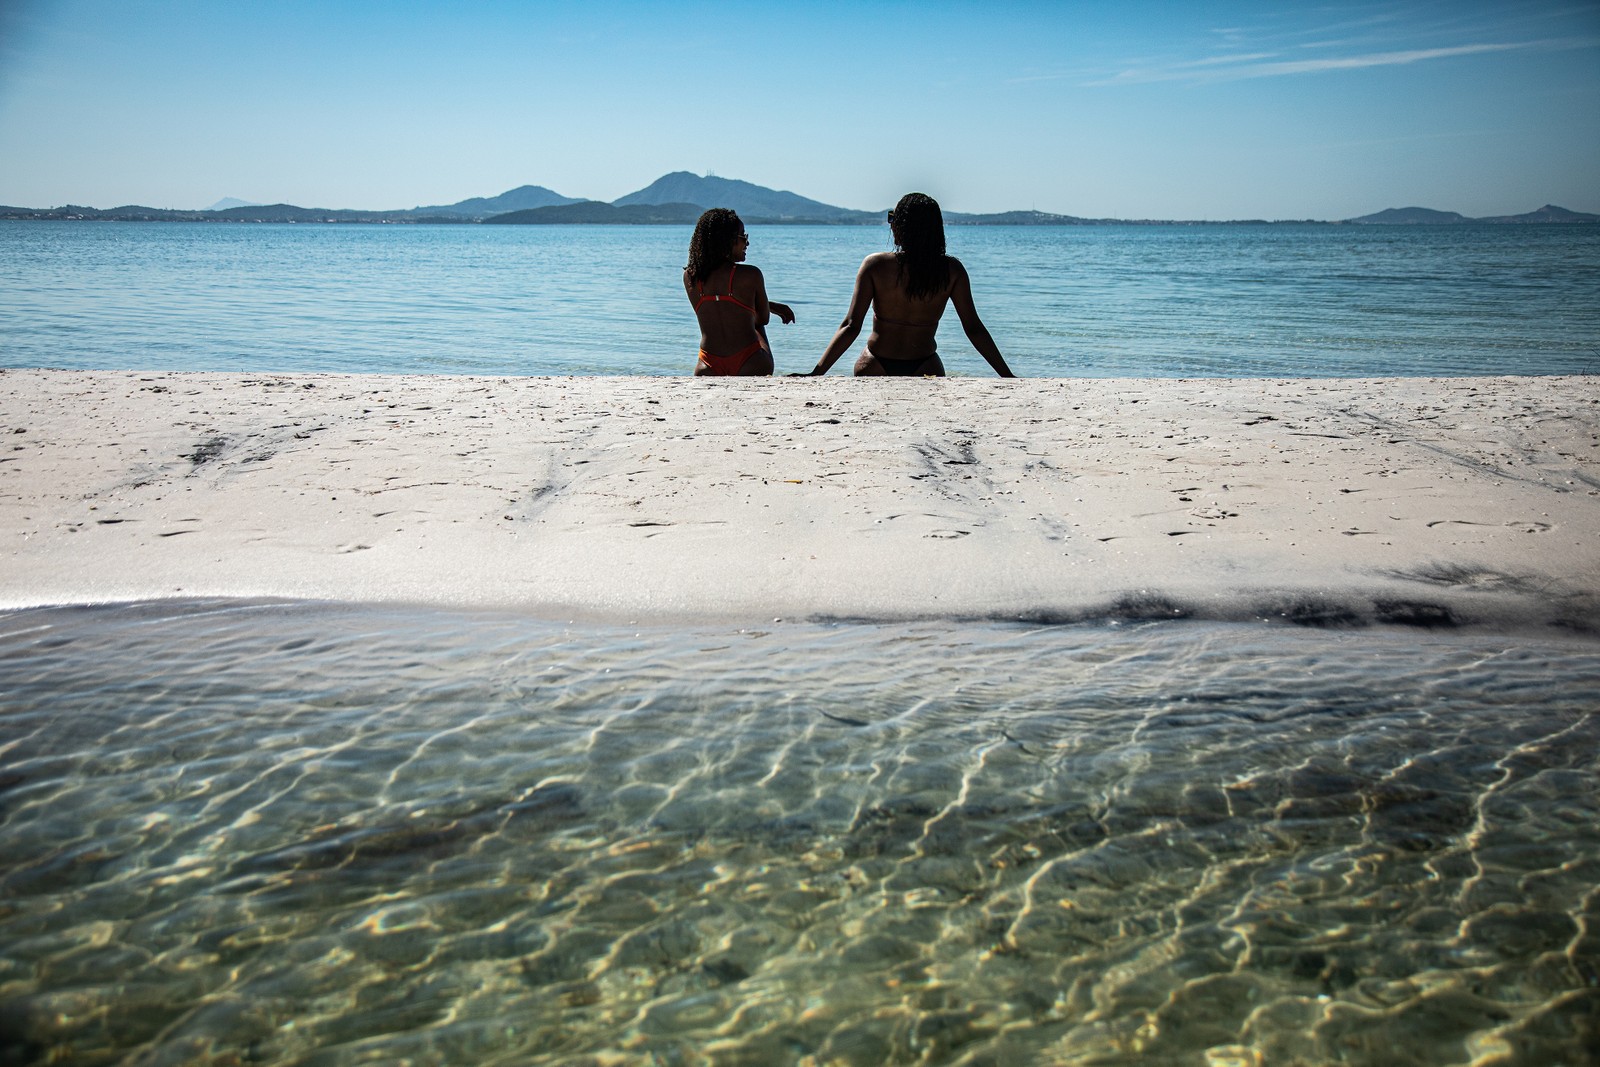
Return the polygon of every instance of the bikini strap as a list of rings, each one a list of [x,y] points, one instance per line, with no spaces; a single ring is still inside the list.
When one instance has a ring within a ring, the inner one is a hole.
[[[737,267],[737,262],[730,262],[730,271],[727,296],[732,300],[733,294],[734,275]]]

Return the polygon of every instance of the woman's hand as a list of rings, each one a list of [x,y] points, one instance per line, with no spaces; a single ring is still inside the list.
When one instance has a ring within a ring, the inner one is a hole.
[[[789,324],[795,322],[795,314],[788,305],[774,301],[769,300],[768,305],[771,312],[777,315],[782,323]]]

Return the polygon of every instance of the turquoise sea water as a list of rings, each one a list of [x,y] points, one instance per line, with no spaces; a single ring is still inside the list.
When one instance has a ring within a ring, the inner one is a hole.
[[[692,370],[697,334],[679,281],[690,231],[685,227],[344,226],[2,222],[0,226],[0,366],[243,371],[516,374],[684,374]],[[1452,375],[1594,373],[1600,361],[1600,226],[1202,226],[950,227],[947,242],[972,273],[979,309],[1015,369],[1024,375],[1123,377]],[[846,310],[854,271],[864,255],[888,247],[887,227],[753,227],[751,261],[764,269],[772,296],[795,306],[800,322],[771,330],[780,372],[810,369]],[[940,332],[941,347],[952,373],[988,374],[951,315]]]
[[[202,602],[14,612],[0,618],[0,1055],[5,1064],[1383,1064],[1592,1064],[1600,1012],[1600,649],[1555,638],[1209,624],[792,624],[754,628],[566,627],[511,615]]]

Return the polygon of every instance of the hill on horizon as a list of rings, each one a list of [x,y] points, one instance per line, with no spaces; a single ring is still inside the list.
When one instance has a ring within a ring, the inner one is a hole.
[[[19,220],[58,220],[361,223],[476,223],[492,221],[527,223],[692,223],[708,207],[730,207],[751,223],[882,224],[882,211],[849,209],[827,204],[784,190],[774,190],[745,181],[679,171],[666,174],[648,186],[609,203],[565,196],[540,185],[524,185],[492,197],[473,197],[451,204],[392,210],[306,208],[286,203],[256,204],[226,198],[208,209],[187,210],[129,205],[104,209],[69,204],[46,209],[0,206],[0,218]],[[1269,225],[1275,222],[1330,225],[1600,224],[1600,216],[1547,204],[1532,212],[1473,218],[1455,212],[1415,206],[1395,208],[1344,220],[1286,219],[1181,220],[1148,218],[1091,218],[1030,210],[972,214],[945,211],[947,225],[1070,226],[1109,224],[1140,225],[1186,225],[1204,222],[1227,225]]]
[[[668,173],[642,189],[612,201],[615,206],[679,204],[692,204],[701,208],[724,207],[734,210],[748,221],[759,220],[850,222],[869,221],[877,212],[860,211],[829,205],[788,191],[774,190],[741,180],[696,175],[685,171]]]
[[[1593,222],[1600,221],[1600,215],[1570,211],[1562,207],[1547,204],[1534,211],[1517,215],[1485,217],[1474,220],[1481,222],[1508,223],[1516,224],[1527,223],[1554,223]]]
[[[581,198],[566,197],[543,186],[524,185],[492,197],[475,197],[447,205],[420,206],[410,210],[413,214],[434,216],[462,216],[481,219],[501,213],[586,202]]]
[[[1344,220],[1351,223],[1364,224],[1453,224],[1472,221],[1467,217],[1456,212],[1417,207],[1389,208],[1372,214]]]
[[[486,224],[676,224],[694,225],[703,210],[699,205],[685,203],[619,205],[596,201],[579,201],[572,203],[546,206],[496,215],[481,220]]]
[[[1575,212],[1553,205],[1547,204],[1537,210],[1517,215],[1494,216],[1471,218],[1456,212],[1417,207],[1389,208],[1369,215],[1343,220],[1348,223],[1385,225],[1486,223],[1507,224],[1570,223],[1588,223],[1600,221],[1600,215]]]

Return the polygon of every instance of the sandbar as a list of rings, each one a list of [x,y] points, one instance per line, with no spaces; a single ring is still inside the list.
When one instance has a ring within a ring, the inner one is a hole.
[[[1600,390],[1594,377],[1319,379],[849,379],[698,380],[685,377],[509,377],[8,370],[0,372],[0,608],[176,598],[273,598],[495,607],[579,620],[662,620],[976,618],[1052,621],[1173,618],[1262,619],[1318,626],[1527,627],[1577,635],[1600,634]]]

